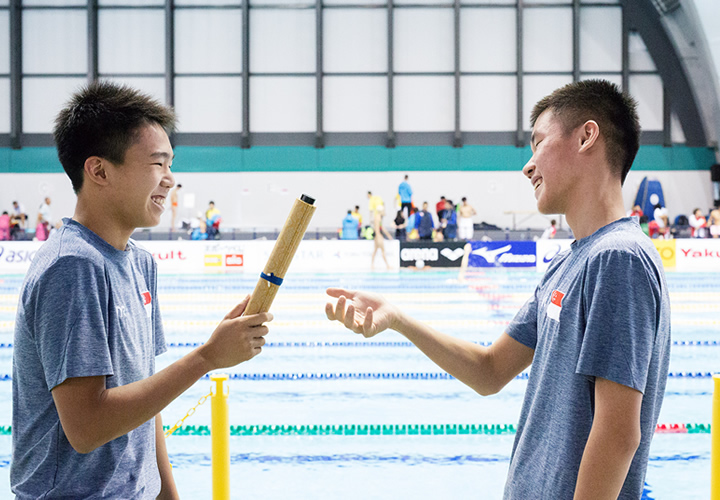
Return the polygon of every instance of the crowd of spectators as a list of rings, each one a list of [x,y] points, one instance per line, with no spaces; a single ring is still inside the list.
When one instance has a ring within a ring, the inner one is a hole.
[[[639,217],[641,226],[649,237],[662,239],[683,238],[689,237],[694,238],[720,238],[720,209],[713,207],[706,212],[696,207],[690,215],[678,214],[672,221],[667,208],[659,203],[654,206],[651,215],[645,214],[639,205],[635,205],[627,215]]]
[[[434,213],[429,210],[429,202],[423,201],[419,209],[413,198],[414,193],[409,181],[409,176],[405,175],[403,180],[398,187],[398,191],[395,197],[395,216],[389,226],[395,230],[395,238],[399,240],[468,241],[473,237],[473,218],[477,213],[464,196],[461,205],[457,205],[451,200],[442,195],[436,204]],[[360,208],[357,204],[353,210],[348,209],[347,214],[342,221],[339,233],[341,239],[375,239],[377,230],[371,225],[363,225]],[[384,199],[368,191],[368,208],[371,220],[377,215],[382,219],[386,212]]]
[[[0,241],[17,240],[30,240],[45,241],[58,224],[54,225],[52,216],[51,205],[51,198],[46,196],[41,203],[36,212],[28,212],[22,204],[16,200],[12,202],[12,207],[8,210],[4,210],[0,215]]]

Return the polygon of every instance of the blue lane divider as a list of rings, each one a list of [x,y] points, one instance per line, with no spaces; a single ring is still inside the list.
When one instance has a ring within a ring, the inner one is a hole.
[[[407,380],[450,380],[455,378],[444,372],[398,372],[364,373],[360,372],[340,373],[334,373],[239,373],[229,374],[229,379],[242,380],[267,381],[290,380],[371,380],[384,379]],[[713,372],[670,372],[667,378],[688,378],[699,379],[712,378]],[[0,374],[0,381],[10,381],[13,377],[9,374]],[[527,380],[529,373],[522,373],[515,377],[516,380]],[[211,375],[207,374],[203,378],[208,380]]]
[[[353,347],[357,348],[376,347],[413,347],[412,343],[405,341],[381,342],[314,342],[269,342],[263,347],[277,347],[281,348],[292,347]],[[720,346],[720,341],[715,340],[709,341],[691,340],[689,341],[673,341],[672,346]],[[204,342],[171,342],[166,344],[168,348],[179,348],[198,347],[204,344]],[[473,343],[483,346],[489,346],[493,343],[489,341],[478,341]],[[13,343],[0,343],[0,348],[13,348]]]
[[[314,342],[269,342],[263,347],[353,347],[357,348],[374,347],[412,347],[413,343],[406,341],[379,342],[375,341],[361,342]],[[672,346],[720,346],[720,341],[714,340],[710,341],[706,340],[702,341],[697,341],[692,340],[688,341],[674,341]],[[168,343],[167,346],[171,348],[178,347],[199,347],[204,343],[198,342],[181,343]],[[478,341],[473,343],[483,346],[489,346],[493,343],[489,341]]]

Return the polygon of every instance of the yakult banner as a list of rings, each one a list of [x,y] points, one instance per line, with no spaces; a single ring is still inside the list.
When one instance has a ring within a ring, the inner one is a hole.
[[[263,270],[276,241],[267,240],[237,240],[195,241],[179,240],[177,241],[138,241],[137,244],[151,253],[158,264],[158,273],[163,274],[191,274],[247,272],[259,274]],[[289,272],[326,272],[330,273],[353,272],[365,272],[371,270],[371,260],[375,242],[366,240],[308,240],[301,243],[289,268]],[[35,254],[43,242],[16,242],[0,242],[0,274],[25,274]],[[384,242],[385,253],[391,270],[399,270],[399,242],[394,240]],[[375,257],[374,268],[380,270],[387,269],[379,251]]]
[[[300,244],[287,273],[302,272],[324,272],[331,273],[354,272],[368,272],[371,268],[371,263],[374,247],[374,241],[368,240],[304,240]],[[263,270],[275,243],[274,241],[253,241],[247,243],[247,249],[245,253],[245,272],[259,273]],[[391,270],[397,271],[399,267],[399,258],[400,246],[397,240],[384,241],[384,247],[387,260]],[[374,259],[374,269],[379,270],[387,269],[382,258],[379,250]]]
[[[536,242],[536,266],[538,271],[545,272],[554,258],[560,253],[570,249],[571,245],[574,240],[568,239],[541,239]]]
[[[509,241],[487,242],[473,241],[471,244],[471,250],[468,263],[469,267],[535,267],[537,259],[536,252],[536,242],[520,241]]]
[[[675,240],[675,249],[676,271],[689,271],[716,272],[720,271],[720,239],[683,239],[681,240]]]
[[[430,242],[412,241],[412,242],[400,242],[400,266],[421,268],[428,267],[460,267],[463,259],[465,242]]]

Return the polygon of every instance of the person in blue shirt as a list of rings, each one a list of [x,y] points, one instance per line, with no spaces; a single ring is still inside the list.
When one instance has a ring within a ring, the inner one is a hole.
[[[636,218],[625,217],[621,187],[638,151],[640,130],[636,101],[605,80],[584,80],[564,86],[538,102],[531,113],[531,157],[522,170],[534,189],[538,210],[544,214],[564,214],[575,238],[570,248],[556,256],[533,293],[498,339],[488,348],[440,332],[411,317],[379,295],[336,288],[326,290],[337,301],[326,304],[327,318],[339,321],[354,332],[369,338],[389,328],[401,333],[444,370],[482,395],[495,394],[522,372],[531,367],[510,462],[504,495],[505,500],[638,499],[642,496],[650,446],[662,404],[668,373],[670,346],[670,302],[662,262],[651,240],[643,233]]]
[[[359,223],[357,219],[352,215],[352,210],[348,210],[346,216],[342,222],[342,233],[341,239],[346,240],[358,240],[358,231]]]
[[[129,239],[136,228],[158,226],[174,180],[171,170],[174,154],[167,134],[176,123],[173,110],[134,89],[109,82],[95,82],[77,92],[56,119],[54,137],[60,162],[70,179],[77,198],[74,215],[38,250],[22,285],[14,335],[11,488],[17,499],[59,498],[176,499],[178,495],[167,454],[160,411],[209,371],[233,366],[260,354],[272,315],[268,313],[242,316],[249,296],[228,313],[203,345],[156,373],[155,357],[167,350],[158,300],[157,267],[150,253]]]
[[[399,185],[398,189],[398,193],[400,197],[401,206],[400,209],[401,211],[405,211],[405,218],[409,217],[412,206],[412,200],[413,190],[408,182],[409,176],[405,174],[403,182]]]
[[[448,199],[445,203],[445,209],[443,213],[443,218],[442,223],[444,239],[447,240],[455,240],[457,236],[458,225],[457,220],[457,215],[454,203]]]
[[[432,215],[428,210],[428,202],[423,202],[422,209],[415,214],[415,226],[418,231],[418,238],[421,240],[431,240],[435,226],[434,220]]]

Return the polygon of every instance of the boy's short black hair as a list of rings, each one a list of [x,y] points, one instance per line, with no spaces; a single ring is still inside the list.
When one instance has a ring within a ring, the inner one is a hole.
[[[130,87],[106,81],[95,81],[74,94],[69,102],[56,118],[53,133],[59,159],[71,181],[74,190],[77,194],[83,186],[84,164],[88,157],[97,156],[117,164],[122,164],[127,150],[135,139],[137,131],[146,124],[157,124],[169,133],[174,130],[176,117],[172,109],[147,95]]]
[[[590,119],[596,121],[605,140],[607,160],[618,175],[623,184],[639,148],[640,127],[637,112],[637,102],[628,94],[620,91],[616,84],[603,80],[585,80],[569,84],[556,90],[538,102],[531,113],[531,123],[533,127],[541,114],[547,110],[552,111],[562,124],[565,134],[569,133]]]

